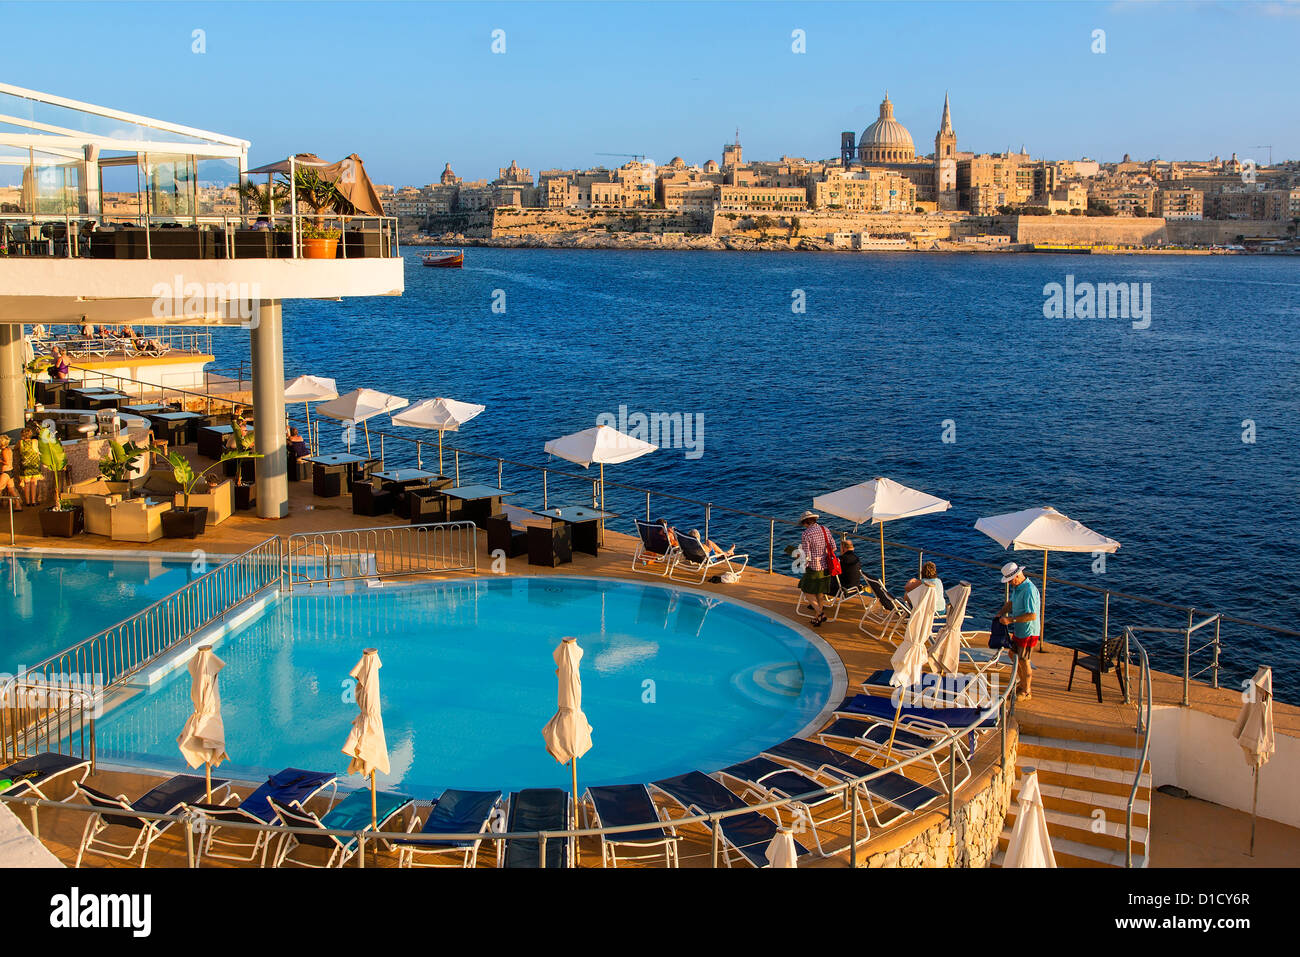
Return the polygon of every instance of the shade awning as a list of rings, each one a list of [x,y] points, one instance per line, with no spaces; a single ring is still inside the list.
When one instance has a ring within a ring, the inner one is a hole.
[[[979,519],[974,527],[995,540],[1005,548],[1079,552],[1113,552],[1119,549],[1120,543],[1090,529],[1049,506],[1028,509]]]
[[[884,477],[878,478],[816,497],[813,502],[814,509],[860,524],[867,523],[878,523],[943,511],[951,507],[948,501],[906,486]]]
[[[336,162],[328,162],[311,153],[303,153],[246,171],[245,175],[268,175],[281,174],[290,177],[296,168],[314,168],[322,178],[334,184],[353,207],[357,214],[384,216],[382,204],[360,157],[354,153]]]
[[[609,426],[601,425],[583,431],[548,441],[543,448],[545,452],[587,468],[594,464],[614,464],[628,461],[657,450],[657,446],[621,432]]]

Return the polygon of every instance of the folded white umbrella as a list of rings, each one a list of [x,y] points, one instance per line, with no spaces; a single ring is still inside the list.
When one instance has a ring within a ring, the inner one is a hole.
[[[369,777],[372,800],[372,825],[377,825],[375,776],[377,772],[389,774],[390,766],[382,718],[378,672],[382,665],[376,649],[365,649],[362,657],[350,672],[350,676],[356,681],[355,696],[359,712],[352,725],[342,750],[350,758],[347,773],[360,773]]]
[[[285,404],[304,402],[309,441],[311,437],[310,406],[311,401],[328,401],[338,398],[336,382],[334,379],[309,375],[303,375],[285,383]]]
[[[914,607],[908,620],[902,643],[891,657],[892,674],[890,678],[890,685],[897,689],[894,693],[897,699],[896,712],[887,748],[886,761],[890,756],[904,701],[909,690],[921,682],[923,671],[930,659],[928,644],[936,612],[938,587],[928,586],[917,591]]]
[[[1043,550],[1043,556],[1040,623],[1045,622],[1045,599],[1047,587],[1048,552],[1052,551],[1113,553],[1120,548],[1120,543],[1092,530],[1048,506],[1035,508],[978,519],[974,527],[1007,548],[1018,550]]]
[[[1047,826],[1036,769],[1026,769],[1021,780],[1016,820],[1004,858],[1003,868],[1056,868],[1056,864]]]
[[[797,852],[793,835],[791,829],[782,827],[778,829],[772,840],[766,849],[765,856],[771,868],[797,868]]]
[[[204,764],[207,784],[207,799],[211,801],[211,768],[228,759],[225,746],[218,677],[225,663],[213,653],[211,646],[200,647],[190,661],[188,668],[192,682],[191,695],[194,711],[187,720],[177,740],[180,751],[191,768]]]
[[[945,621],[935,640],[932,652],[933,661],[944,675],[956,674],[958,670],[965,613],[972,587],[967,582],[961,582],[947,590],[947,613]]]
[[[445,431],[458,431],[459,427],[485,411],[485,406],[441,397],[440,398],[421,400],[392,417],[393,425],[437,430],[439,445],[439,473],[443,468],[443,435]]]
[[[545,452],[587,468],[594,464],[600,464],[600,508],[604,511],[604,465],[625,462],[655,451],[657,446],[619,431],[610,426],[599,425],[589,429],[548,441],[543,448]]]
[[[571,765],[576,827],[577,789],[576,761],[592,748],[592,729],[582,708],[582,692],[580,664],[584,652],[573,637],[565,637],[553,652],[558,682],[556,713],[542,730],[546,748],[558,763]]]
[[[1247,764],[1254,772],[1254,796],[1252,806],[1252,826],[1250,852],[1253,856],[1260,770],[1273,754],[1275,747],[1272,698],[1272,676],[1270,667],[1260,667],[1245,692],[1246,699],[1234,727],[1234,737],[1242,748]]]
[[[884,522],[944,511],[951,507],[948,501],[906,486],[884,477],[878,478],[816,497],[813,501],[814,509],[860,524],[875,523],[880,525],[881,581],[885,581]]]
[[[390,414],[409,405],[409,400],[367,388],[358,388],[331,401],[326,402],[318,406],[318,414],[349,423],[366,423],[368,419],[381,414]],[[371,452],[367,425],[365,425],[367,453]]]

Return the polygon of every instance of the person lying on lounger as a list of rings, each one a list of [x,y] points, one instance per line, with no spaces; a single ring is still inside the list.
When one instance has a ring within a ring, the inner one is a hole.
[[[706,555],[716,555],[720,557],[729,557],[735,554],[735,544],[725,551],[712,540],[703,540],[698,529],[691,529],[690,536],[704,548]],[[676,544],[675,539],[672,543]]]

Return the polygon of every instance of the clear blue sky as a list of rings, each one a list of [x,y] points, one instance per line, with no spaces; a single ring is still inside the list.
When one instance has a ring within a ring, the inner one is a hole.
[[[642,153],[663,164],[676,154],[699,164],[716,157],[739,126],[747,158],[836,156],[840,130],[860,131],[874,119],[885,87],[922,153],[931,151],[945,90],[950,91],[959,149],[991,152],[1023,145],[1037,158],[1177,158],[1237,154],[1264,162],[1271,143],[1275,160],[1300,157],[1300,86],[1294,76],[1300,29],[1300,3],[597,3],[0,3],[0,77],[7,82],[247,138],[254,165],[305,150],[331,159],[358,151],[378,183],[434,182],[446,161],[464,178],[490,177],[513,159],[532,169],[620,163],[598,152]],[[506,54],[491,53],[493,29],[505,30]],[[791,52],[793,30],[805,30],[807,53]],[[1106,53],[1091,53],[1094,29],[1105,30]],[[205,30],[206,54],[191,52],[195,29]]]

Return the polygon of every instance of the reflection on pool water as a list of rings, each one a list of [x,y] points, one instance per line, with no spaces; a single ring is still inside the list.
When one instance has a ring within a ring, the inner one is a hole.
[[[227,666],[220,677],[229,761],[220,772],[253,779],[287,766],[344,771],[347,762],[340,750],[355,712],[348,673],[366,647],[377,647],[384,666],[379,676],[392,773],[379,784],[420,797],[436,796],[445,787],[512,789],[527,786],[568,786],[568,771],[546,753],[540,731],[557,707],[553,650],[563,636],[575,636],[583,649],[584,708],[594,729],[594,748],[579,762],[580,782],[605,784],[646,781],[696,768],[713,771],[798,732],[820,713],[833,691],[832,668],[823,654],[792,627],[760,611],[695,592],[640,583],[555,577],[506,578],[285,596],[217,646]],[[160,684],[106,714],[95,727],[100,761],[179,769],[183,765],[175,740],[190,708],[188,673],[181,667]]]
[[[54,557],[8,554],[0,562],[0,622],[0,672],[11,673],[20,666],[32,666],[44,659],[127,618],[177,590],[198,575],[189,559]]]

